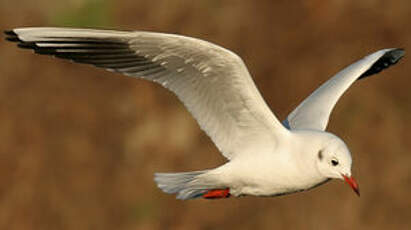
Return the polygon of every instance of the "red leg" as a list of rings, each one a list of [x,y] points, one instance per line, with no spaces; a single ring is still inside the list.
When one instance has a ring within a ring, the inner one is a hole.
[[[229,188],[225,188],[227,189],[218,189],[210,190],[206,193],[201,196],[206,199],[211,199],[226,198],[230,197]]]

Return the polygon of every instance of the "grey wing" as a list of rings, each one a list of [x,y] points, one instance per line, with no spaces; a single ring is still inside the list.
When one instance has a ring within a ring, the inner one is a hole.
[[[284,126],[290,129],[302,129],[325,130],[327,126],[331,112],[338,100],[343,94],[356,80],[364,78],[380,72],[382,70],[398,62],[403,57],[405,53],[403,49],[384,49],[369,55],[345,68],[318,88],[295,109],[288,115],[287,119],[283,121]]]
[[[269,109],[256,87],[241,58],[230,51],[218,46],[202,40],[177,35],[139,31],[129,32],[102,30],[55,28],[20,28],[6,32],[8,40],[18,42],[19,47],[34,49],[35,53],[52,55],[61,58],[70,59],[76,62],[91,64],[133,77],[143,78],[160,84],[164,87],[174,92],[192,114],[204,131],[208,134],[225,157],[231,159],[237,155],[250,152],[255,145],[261,148],[266,143],[276,143],[288,132]]]

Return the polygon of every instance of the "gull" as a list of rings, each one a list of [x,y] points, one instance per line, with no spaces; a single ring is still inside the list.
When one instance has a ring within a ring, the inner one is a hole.
[[[332,133],[325,131],[331,111],[342,94],[357,80],[371,76],[396,63],[404,56],[404,50],[396,48],[378,50],[345,68],[323,84],[308,97],[281,123],[271,111],[260,94],[241,58],[231,51],[219,46],[203,40],[179,35],[144,31],[124,31],[66,28],[32,27],[34,28],[18,28],[5,32],[7,41],[16,42],[20,48],[32,49],[35,53],[50,55],[80,63],[90,64],[132,77],[145,79],[159,84],[176,94],[198,123],[200,127],[211,139],[220,151],[227,159],[226,163],[213,169],[189,172],[171,173],[156,173],[154,179],[160,189],[167,193],[176,194],[177,198],[184,200],[198,198],[208,199],[250,195],[257,196],[275,196],[293,193],[311,189],[333,179],[345,180],[359,196],[359,186],[351,174],[352,159],[350,151],[344,141]]]

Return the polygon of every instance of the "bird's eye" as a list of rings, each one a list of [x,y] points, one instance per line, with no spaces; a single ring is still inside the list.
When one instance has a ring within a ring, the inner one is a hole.
[[[336,159],[333,159],[332,158],[331,163],[333,166],[337,166],[339,163]]]

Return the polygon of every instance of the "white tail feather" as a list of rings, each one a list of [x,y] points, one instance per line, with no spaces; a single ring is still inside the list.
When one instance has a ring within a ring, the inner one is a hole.
[[[198,176],[203,174],[210,170],[205,170],[201,171],[186,172],[174,173],[155,173],[154,179],[160,189],[166,193],[173,194],[177,194],[177,199],[181,199],[183,200],[199,198],[210,189],[210,185],[208,184],[201,183],[201,180],[198,180]]]

